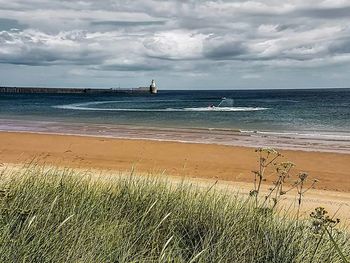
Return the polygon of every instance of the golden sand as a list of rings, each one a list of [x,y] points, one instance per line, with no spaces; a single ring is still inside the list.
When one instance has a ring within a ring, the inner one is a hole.
[[[252,176],[251,171],[257,169],[258,160],[253,148],[228,146],[209,144],[198,144],[142,140],[112,139],[106,138],[79,136],[37,134],[31,133],[0,132],[0,163],[21,163],[30,161],[35,157],[39,162],[63,166],[81,168],[89,168],[109,170],[129,170],[133,167],[138,171],[151,173],[164,171],[169,175],[237,182],[252,182]],[[310,178],[316,178],[320,181],[315,188],[327,190],[350,192],[350,154],[311,152],[282,150],[283,158],[296,163],[298,171],[306,171],[310,174]]]

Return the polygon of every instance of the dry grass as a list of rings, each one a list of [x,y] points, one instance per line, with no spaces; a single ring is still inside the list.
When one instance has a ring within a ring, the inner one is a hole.
[[[275,211],[267,214],[256,208],[254,199],[228,193],[216,192],[215,188],[201,189],[184,184],[173,184],[152,178],[130,176],[126,177],[117,176],[112,180],[96,180],[87,175],[79,174],[69,170],[45,169],[33,166],[15,172],[5,171],[0,180],[0,262],[311,262],[344,262],[331,241],[325,237],[319,242],[319,236],[312,228],[311,220],[293,220]],[[333,229],[332,236],[345,256],[350,254],[349,236],[344,231]]]

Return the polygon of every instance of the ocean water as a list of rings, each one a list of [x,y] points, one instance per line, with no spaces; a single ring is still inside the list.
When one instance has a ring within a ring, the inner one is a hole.
[[[239,130],[243,132],[276,133],[293,133],[313,135],[321,135],[334,137],[341,136],[350,137],[350,89],[313,89],[311,90],[254,90],[244,91],[240,90],[192,91],[170,91],[160,90],[157,95],[145,94],[62,94],[0,94],[0,119],[15,120],[56,121],[68,123],[86,123],[176,128],[211,128]]]

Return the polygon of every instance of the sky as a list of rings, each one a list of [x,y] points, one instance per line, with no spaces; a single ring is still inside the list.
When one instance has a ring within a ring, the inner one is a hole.
[[[111,0],[83,0],[79,1],[63,0],[0,0],[0,86],[94,87],[118,87],[127,88],[150,85],[151,79],[155,79],[159,89],[249,89],[272,88],[337,88],[350,87],[350,11],[350,0],[303,0],[201,1]]]

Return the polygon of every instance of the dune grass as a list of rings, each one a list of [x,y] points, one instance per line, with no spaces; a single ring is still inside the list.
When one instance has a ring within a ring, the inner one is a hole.
[[[66,170],[46,169],[38,167],[28,167],[18,172],[4,171],[0,180],[0,262],[232,262],[343,262],[341,257],[330,240],[326,238],[321,239],[312,230],[310,220],[294,220],[275,213],[264,212],[255,208],[253,199],[229,193],[216,192],[215,188],[202,189],[184,184],[176,184],[154,178],[130,176],[118,176],[100,179]],[[350,252],[349,236],[343,231],[334,231],[333,236],[344,255],[348,256]]]

